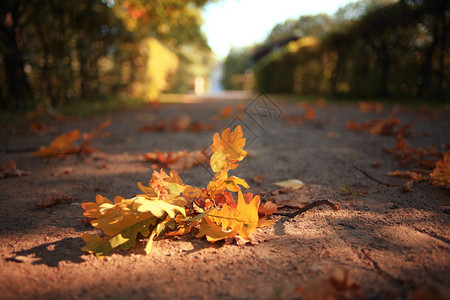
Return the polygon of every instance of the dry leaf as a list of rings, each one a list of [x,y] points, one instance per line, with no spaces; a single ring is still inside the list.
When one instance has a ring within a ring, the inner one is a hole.
[[[230,118],[232,114],[233,108],[232,106],[227,106],[225,107],[221,110],[220,115],[223,118]]]
[[[409,146],[408,141],[404,139],[403,134],[397,134],[396,145],[394,148],[387,149],[383,149],[383,152],[393,155],[395,159],[399,161],[398,166],[401,167],[405,167],[411,165],[416,165],[419,167],[428,168],[432,168],[435,166],[437,158],[443,157],[441,153],[437,153],[434,147],[430,146],[425,149],[419,148],[421,147],[416,148]]]
[[[111,121],[109,120],[100,125],[100,126],[89,133],[80,134],[79,130],[75,129],[68,133],[63,134],[57,137],[52,141],[48,147],[42,146],[38,151],[34,152],[34,155],[45,157],[49,157],[54,156],[59,157],[70,154],[75,153],[91,153],[97,150],[90,147],[93,139],[101,137],[108,136],[109,134],[101,131],[110,125]],[[74,144],[81,137],[84,141],[78,146]]]
[[[425,178],[426,177],[422,174],[412,171],[404,171],[395,170],[395,171],[387,173],[388,176],[395,177],[407,178],[415,180],[424,180]]]
[[[382,103],[377,101],[367,102],[362,101],[360,102],[359,103],[359,107],[362,113],[363,112],[365,113],[370,112],[375,112],[379,113],[383,111],[384,108]]]
[[[278,205],[273,202],[269,201],[262,205],[258,208],[258,215],[260,215],[262,217],[270,216],[271,215],[277,210],[278,206]]]
[[[15,161],[11,159],[9,161],[1,166],[0,167],[0,178],[13,177],[18,177],[23,176],[30,175],[30,172],[25,171],[18,169],[17,170],[17,165]]]
[[[158,174],[155,170],[147,187],[138,181],[138,186],[144,194],[138,195],[128,200],[118,196],[112,202],[102,196],[98,195],[95,202],[82,203],[84,214],[95,228],[101,229],[106,236],[102,237],[88,234],[81,236],[86,243],[83,249],[100,257],[107,255],[115,248],[127,249],[135,245],[138,234],[149,238],[145,251],[149,253],[151,249],[153,238],[162,234],[167,228],[173,231],[166,236],[173,236],[187,234],[200,223],[198,238],[205,236],[211,243],[222,239],[229,243],[237,237],[243,238],[237,242],[241,245],[257,227],[271,226],[275,221],[259,217],[258,213],[260,198],[249,193],[242,195],[241,187],[249,188],[248,184],[242,179],[235,176],[228,177],[228,171],[237,167],[238,163],[248,154],[243,150],[245,143],[241,127],[237,126],[233,132],[228,128],[220,134],[214,134],[210,163],[215,174],[205,189],[185,185],[175,170],[171,170],[169,175],[162,169]],[[179,162],[185,157],[185,153],[178,155],[157,152],[147,157],[170,165]],[[266,204],[262,209],[265,216],[273,213],[273,208]],[[232,192],[238,192],[238,201],[233,200]]]
[[[257,183],[262,184],[264,179],[262,175],[256,175],[258,176],[254,176],[250,179],[254,182]]]
[[[316,113],[314,109],[310,106],[306,104],[302,104],[302,107],[306,109],[303,115],[295,115],[283,114],[282,118],[287,126],[292,126],[301,124],[305,122],[306,121],[312,121],[315,117]]]
[[[297,179],[288,179],[288,180],[272,183],[275,185],[280,186],[278,187],[295,190],[305,187],[303,186],[305,185],[301,180]]]
[[[34,152],[35,155],[43,157],[56,156],[61,156],[79,151],[79,148],[74,145],[74,142],[80,138],[80,133],[78,129],[75,129],[70,132],[63,134],[55,138],[48,147],[42,146],[38,151]]]
[[[259,195],[256,196],[247,204],[241,191],[238,191],[238,203],[236,208],[230,208],[226,203],[221,210],[216,209],[212,209],[202,221],[200,227],[200,231],[197,237],[207,236],[206,237],[208,241],[213,242],[223,239],[233,237],[237,235],[245,239],[248,239],[250,233],[256,229],[258,224],[258,209],[260,201]],[[212,222],[205,221],[210,219]]]
[[[339,267],[334,270],[314,280],[307,285],[297,289],[300,293],[301,299],[306,300],[353,299],[353,300],[360,299],[366,299],[362,293],[360,284],[350,276],[349,271],[343,267]]]
[[[308,204],[308,203],[303,200],[299,198],[295,199],[292,199],[290,195],[279,195],[277,196],[273,196],[269,198],[272,201],[279,207],[277,208],[288,207],[301,208]]]
[[[446,188],[450,188],[450,150],[448,150],[444,155],[443,159],[437,162],[436,165],[435,169],[433,171],[430,175],[431,178],[434,185]]]

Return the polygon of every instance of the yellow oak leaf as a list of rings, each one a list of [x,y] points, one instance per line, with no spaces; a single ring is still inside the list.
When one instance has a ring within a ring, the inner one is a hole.
[[[238,203],[236,208],[230,208],[228,204],[224,205],[221,210],[216,209],[212,209],[204,219],[208,218],[215,222],[216,224],[221,226],[221,231],[222,231],[228,234],[226,235],[216,232],[216,236],[214,239],[224,235],[223,238],[238,235],[244,239],[248,239],[250,233],[256,229],[258,224],[258,208],[260,203],[260,199],[259,195],[256,196],[247,204],[241,191],[238,191]],[[208,230],[216,230],[220,227],[214,227],[208,224],[209,225]],[[206,230],[202,231],[206,233]],[[205,234],[207,237],[208,240],[208,235]]]
[[[179,206],[171,204],[161,200],[153,199],[148,199],[144,197],[136,197],[130,200],[134,200],[133,208],[142,213],[145,212],[150,212],[154,216],[158,218],[162,218],[166,214],[171,218],[175,218],[176,213],[177,211],[184,216],[186,216],[185,210],[183,206]]]
[[[435,168],[431,174],[430,175],[432,182],[434,185],[446,188],[450,188],[450,150],[448,150],[444,155],[443,159],[438,161]]]
[[[112,237],[118,234],[127,228],[139,222],[155,216],[148,212],[142,213],[138,211],[134,208],[134,199],[125,199],[121,197],[115,197],[114,204],[102,196],[96,198],[97,203],[83,203],[82,206],[87,211],[83,214],[88,218],[92,218],[91,224],[96,228],[101,229],[107,236]]]
[[[199,232],[196,236],[198,238],[205,236],[208,241],[213,243],[220,240],[230,238],[236,236],[236,232],[231,230],[229,231],[224,231],[221,226],[218,225],[207,216],[206,216],[202,219],[200,227]]]
[[[213,137],[213,143],[211,147],[213,154],[211,158],[210,163],[212,170],[216,173],[220,171],[224,168],[229,169],[233,169],[238,166],[237,162],[238,162],[245,158],[247,152],[243,150],[246,140],[243,136],[242,127],[238,125],[232,133],[229,127],[223,131],[221,137],[217,132]]]
[[[76,152],[80,149],[78,147],[74,146],[74,142],[80,138],[80,134],[79,130],[75,129],[70,132],[61,135],[55,138],[48,147],[42,146],[38,151],[34,152],[34,156],[35,155],[43,157],[54,156],[61,156],[75,152]]]
[[[207,189],[212,194],[218,193],[222,193],[226,190],[228,190],[232,192],[238,192],[240,189],[239,185],[240,185],[246,188],[249,188],[249,186],[244,179],[239,178],[234,176],[231,177],[226,179],[214,179],[208,184]]]
[[[86,234],[82,234],[82,238],[86,244],[81,250],[86,251],[90,253],[94,253],[98,258],[102,258],[105,256],[109,255],[112,249],[112,248],[108,240],[97,235],[88,234],[84,233]]]

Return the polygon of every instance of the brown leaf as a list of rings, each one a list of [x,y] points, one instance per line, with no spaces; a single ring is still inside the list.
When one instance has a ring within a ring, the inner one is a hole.
[[[16,177],[25,176],[30,174],[30,172],[25,171],[18,169],[17,170],[17,165],[15,161],[11,159],[9,161],[1,166],[0,167],[0,178],[12,177]]]
[[[259,206],[258,210],[258,214],[260,217],[264,217],[272,215],[277,209],[278,207],[278,205],[273,202],[269,201],[263,205]]]
[[[377,101],[367,102],[362,101],[359,104],[360,111],[365,113],[370,112],[375,112],[379,113],[383,111],[383,105],[382,103]]]
[[[450,188],[450,150],[447,150],[442,160],[438,161],[435,168],[431,174],[430,175],[431,178],[434,185],[439,186],[446,188]]]
[[[262,184],[264,179],[262,175],[260,174],[261,175],[254,176],[250,179],[254,182],[257,183]]]
[[[426,177],[422,174],[412,171],[404,171],[395,170],[395,171],[387,173],[388,176],[395,177],[407,178],[415,180],[424,180],[425,178]]]
[[[366,299],[362,293],[360,284],[350,276],[349,271],[343,267],[338,267],[330,272],[314,280],[305,286],[296,289],[300,294],[302,300],[319,300],[342,299]]]
[[[278,207],[279,208],[286,207],[293,207],[297,208],[299,207],[303,207],[308,204],[308,203],[303,200],[299,198],[292,198],[292,195],[286,194],[284,195],[278,195],[270,197],[269,200],[270,201],[274,202]]]

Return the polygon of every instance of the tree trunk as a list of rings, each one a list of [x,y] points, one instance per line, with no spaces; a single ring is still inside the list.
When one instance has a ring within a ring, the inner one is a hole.
[[[26,74],[24,70],[24,60],[18,41],[20,38],[21,28],[18,23],[19,15],[18,8],[19,4],[11,5],[9,11],[7,11],[5,15],[1,15],[0,26],[0,30],[3,44],[5,48],[4,53],[4,63],[6,79],[8,87],[10,102],[16,109],[23,109],[27,103],[32,97],[32,90]]]

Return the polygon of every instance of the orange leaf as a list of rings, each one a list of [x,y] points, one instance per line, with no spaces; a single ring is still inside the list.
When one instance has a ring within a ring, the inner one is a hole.
[[[247,152],[243,150],[246,140],[243,136],[242,127],[238,125],[233,132],[228,128],[223,131],[221,137],[217,132],[213,137],[213,143],[211,147],[213,154],[210,161],[211,167],[215,173],[220,172],[223,168],[232,169],[236,168],[238,166],[238,162],[245,158]]]
[[[434,185],[439,186],[446,188],[450,188],[450,150],[449,150],[444,154],[444,158],[436,163],[436,167],[430,175],[431,178]]]
[[[219,228],[221,228],[220,232],[226,232],[228,235],[223,235],[218,232],[215,232],[216,236],[223,236],[221,239],[225,238],[225,236],[230,237],[238,235],[244,239],[248,239],[250,233],[255,230],[258,224],[258,209],[260,201],[259,195],[254,197],[251,202],[247,204],[240,190],[238,193],[238,203],[236,208],[234,209],[225,204],[221,210],[213,209],[208,214],[208,218],[214,221],[217,225],[221,225],[221,227],[213,227],[209,226],[208,228],[215,231]],[[199,236],[207,235],[200,230]]]
[[[388,176],[395,177],[409,178],[415,180],[421,180],[425,179],[423,175],[419,173],[411,171],[403,171],[395,170],[397,171],[387,173]]]
[[[76,140],[80,138],[80,134],[79,130],[75,129],[70,132],[63,134],[55,138],[48,147],[41,147],[38,151],[34,152],[34,156],[35,155],[43,157],[54,156],[62,156],[71,153],[79,151],[79,148],[74,146],[73,144]]]
[[[270,201],[269,201],[262,205],[258,208],[258,214],[263,217],[272,215],[277,209],[278,207],[278,205]]]

